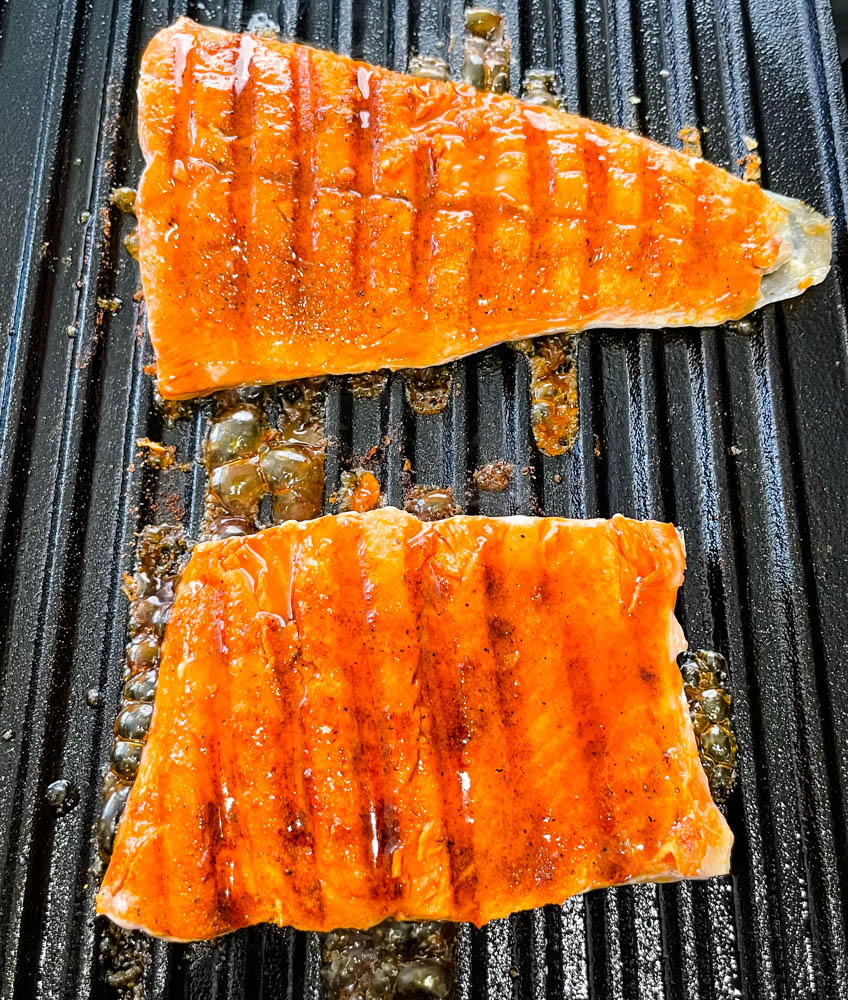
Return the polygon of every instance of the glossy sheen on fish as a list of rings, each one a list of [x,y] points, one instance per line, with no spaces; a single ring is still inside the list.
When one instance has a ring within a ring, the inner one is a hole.
[[[152,726],[97,904],[98,911],[123,924],[178,940],[207,938],[259,921],[312,929],[371,926],[388,917],[483,922],[519,910],[559,901],[588,889],[625,882],[711,876],[728,871],[731,833],[712,800],[699,760],[675,655],[686,645],[672,612],[685,561],[674,527],[653,522],[459,516],[426,525],[402,511],[387,509],[282,524],[257,534],[199,545],[183,575],[165,638]]]
[[[709,325],[740,317],[764,302],[792,295],[825,276],[830,255],[829,224],[799,203],[778,199],[710,164],[622,130],[464,85],[412,78],[330,53],[265,37],[227,33],[183,19],[154,36],[143,58],[139,95],[140,139],[147,164],[138,195],[141,270],[161,393],[168,398],[195,395],[238,384],[274,382],[302,377],[434,365],[504,341],[555,331],[601,326]],[[813,263],[800,254],[800,246],[812,240],[821,248]],[[780,274],[767,287],[762,276]]]

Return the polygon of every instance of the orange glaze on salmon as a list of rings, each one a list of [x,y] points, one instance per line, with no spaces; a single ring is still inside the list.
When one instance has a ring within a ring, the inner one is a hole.
[[[713,325],[742,316],[761,303],[761,276],[784,262],[792,247],[780,236],[788,212],[765,192],[706,162],[615,128],[464,85],[413,78],[305,46],[207,28],[183,18],[156,35],[144,54],[139,91],[140,140],[147,164],[137,197],[141,271],[162,396],[183,398],[245,383],[266,383],[324,374],[430,366],[503,342],[557,330],[607,326]]]
[[[459,516],[428,524],[393,508],[281,524],[256,534],[198,545],[181,580],[164,642],[153,723],[97,902],[98,911],[118,922],[177,940],[208,938],[259,921],[312,929],[371,926],[387,917],[484,922],[517,910],[559,901],[588,889],[626,882],[708,876],[728,872],[731,833],[709,794],[674,657],[686,645],[672,612],[684,569],[683,549],[673,526],[651,522]]]

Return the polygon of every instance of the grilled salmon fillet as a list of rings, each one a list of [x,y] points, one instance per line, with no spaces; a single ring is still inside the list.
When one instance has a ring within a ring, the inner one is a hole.
[[[728,872],[731,832],[709,794],[674,657],[686,644],[672,612],[685,565],[682,546],[672,525],[651,522],[460,516],[428,524],[389,508],[282,524],[256,534],[198,545],[182,577],[164,642],[153,722],[96,906],[116,922],[173,939],[203,939],[260,921],[311,929],[368,927],[388,917],[483,922],[601,886],[638,881],[704,877]]]
[[[137,198],[143,285],[162,396],[187,397],[241,384],[437,364],[506,341],[557,330],[607,326],[709,325],[740,317],[762,303],[794,294],[825,276],[830,258],[830,223],[799,203],[774,197],[710,164],[618,129],[464,85],[417,79],[297,44],[203,27],[183,17],[153,37],[143,57],[139,90],[139,135],[147,164]]]

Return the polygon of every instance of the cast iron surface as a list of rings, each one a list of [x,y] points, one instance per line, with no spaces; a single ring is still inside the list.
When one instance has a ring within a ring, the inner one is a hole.
[[[593,333],[580,346],[581,431],[572,456],[543,458],[532,444],[524,360],[505,348],[453,365],[453,402],[441,416],[416,417],[407,409],[399,375],[378,400],[353,401],[347,380],[333,381],[327,400],[327,494],[353,459],[384,441],[382,480],[389,502],[401,505],[405,457],[422,484],[450,484],[461,499],[475,466],[502,457],[520,469],[507,493],[466,497],[467,511],[654,517],[673,520],[685,530],[690,563],[678,610],[692,645],[718,648],[729,657],[742,779],[727,808],[736,837],[732,877],[705,884],[627,887],[461,932],[457,997],[470,998],[848,998],[846,797],[848,776],[847,559],[848,330],[840,274],[846,251],[846,112],[829,6],[822,0],[509,0],[503,6],[513,47],[513,89],[526,67],[553,65],[568,108],[674,143],[681,126],[701,125],[707,157],[737,171],[747,135],[759,140],[766,186],[805,199],[835,218],[836,262],[828,281],[785,309],[769,309],[741,328],[670,333]],[[109,189],[139,176],[133,95],[140,52],[152,33],[187,8],[164,0],[8,0],[0,6],[0,387],[0,735],[0,998],[109,996],[97,966],[92,834],[118,697],[127,611],[120,587],[138,527],[183,516],[194,533],[201,515],[203,470],[154,472],[134,455],[141,435],[177,444],[181,459],[196,456],[203,433],[202,417],[167,428],[153,406],[136,266],[119,245],[133,220],[106,209]],[[154,946],[144,989],[150,997],[319,997],[315,937],[258,927],[207,946]],[[265,7],[290,35],[402,69],[410,51],[442,52],[459,73],[463,16],[461,0],[329,0]],[[240,29],[259,4],[208,0],[187,5],[196,19]],[[82,793],[78,806],[60,817],[44,799],[45,787],[63,776]],[[116,315],[98,310],[97,296],[123,300]]]

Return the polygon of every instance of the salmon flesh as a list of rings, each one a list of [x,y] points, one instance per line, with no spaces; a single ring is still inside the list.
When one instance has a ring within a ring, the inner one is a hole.
[[[484,922],[605,885],[713,876],[728,871],[732,835],[709,794],[675,658],[686,645],[672,610],[684,570],[684,549],[673,526],[649,521],[463,516],[426,524],[399,510],[384,509],[281,524],[256,534],[198,545],[181,579],[164,642],[152,725],[97,902],[98,912],[123,925],[172,939],[206,939],[259,921],[315,930],[371,926],[387,918]]]
[[[738,318],[764,303],[797,294],[827,274],[831,249],[830,222],[798,202],[773,196],[704,161],[619,129],[465,85],[413,78],[333,54],[257,35],[228,33],[182,18],[153,37],[144,55],[139,90],[139,135],[146,163],[137,201],[143,286],[163,397],[188,397],[242,384],[270,383],[304,377],[436,365],[501,342],[556,331],[603,327],[706,326]]]

